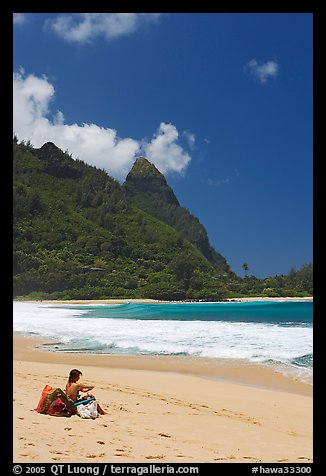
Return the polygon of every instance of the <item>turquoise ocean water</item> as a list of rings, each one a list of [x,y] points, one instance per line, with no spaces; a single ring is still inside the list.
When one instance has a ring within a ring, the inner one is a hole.
[[[235,302],[221,303],[198,303],[140,304],[130,303],[115,305],[59,305],[36,303],[14,302],[14,330],[26,334],[54,339],[53,350],[60,352],[83,352],[136,355],[176,355],[239,360],[277,366],[285,373],[292,373],[300,379],[311,382],[313,363],[313,303],[294,301],[289,302],[257,301],[244,303]]]

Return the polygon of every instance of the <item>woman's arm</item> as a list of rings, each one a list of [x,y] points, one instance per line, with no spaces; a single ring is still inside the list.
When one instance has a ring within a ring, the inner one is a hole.
[[[79,383],[81,384],[78,384],[78,391],[79,391],[87,392],[93,389],[95,387],[92,385],[87,384],[83,383]]]

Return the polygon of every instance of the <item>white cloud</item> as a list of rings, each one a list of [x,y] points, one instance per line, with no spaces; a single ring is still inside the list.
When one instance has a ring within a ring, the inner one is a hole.
[[[268,61],[264,63],[259,64],[256,59],[253,59],[246,64],[246,69],[250,75],[254,76],[257,80],[263,84],[267,82],[267,80],[278,75],[279,68],[279,64],[274,61]]]
[[[133,33],[145,24],[155,22],[159,17],[160,13],[78,13],[74,14],[59,15],[53,20],[47,19],[46,26],[50,28],[62,38],[70,42],[83,43],[89,42],[97,37],[103,36],[107,41],[121,36],[125,36]]]
[[[68,149],[74,158],[78,158],[88,163],[104,169],[111,175],[119,180],[124,179],[131,168],[137,154],[143,154],[159,168],[163,173],[174,172],[183,172],[192,158],[177,144],[178,132],[174,125],[161,123],[158,132],[150,142],[118,137],[116,129],[104,128],[94,124],[66,124],[64,115],[60,110],[50,119],[49,114],[49,103],[54,100],[55,91],[53,86],[44,75],[41,79],[33,74],[26,76],[22,70],[13,76],[13,130],[19,140],[30,140],[34,147],[40,148],[45,142],[51,141],[63,150]]]
[[[26,13],[13,13],[13,24],[16,25],[21,25],[21,24],[25,23],[27,17]]]
[[[156,134],[150,143],[144,144],[143,147],[147,158],[164,174],[171,171],[181,173],[186,169],[191,158],[182,148],[177,142],[179,134],[175,126],[169,123],[169,124],[162,122],[159,127]]]

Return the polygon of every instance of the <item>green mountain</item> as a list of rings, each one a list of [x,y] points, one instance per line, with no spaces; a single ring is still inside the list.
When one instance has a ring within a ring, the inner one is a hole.
[[[14,296],[46,297],[54,299],[82,299],[120,297],[148,297],[162,299],[219,299],[225,296],[227,291],[223,283],[216,277],[233,274],[224,258],[209,245],[206,231],[196,218],[179,205],[178,201],[162,174],[145,159],[138,159],[123,186],[103,171],[74,159],[50,142],[37,149],[23,143],[13,142],[14,253]]]
[[[123,185],[126,194],[134,205],[177,230],[183,238],[195,245],[198,250],[202,253],[211,264],[218,267],[226,273],[230,273],[230,268],[224,257],[220,254],[210,245],[206,230],[196,217],[189,212],[186,208],[181,207],[173,191],[168,185],[164,176],[145,158],[141,157],[136,160]]]

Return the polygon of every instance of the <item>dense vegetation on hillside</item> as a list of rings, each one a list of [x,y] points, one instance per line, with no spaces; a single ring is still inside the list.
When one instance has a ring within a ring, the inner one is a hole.
[[[156,169],[154,165],[144,158],[138,158],[133,167],[129,173],[123,186],[126,194],[137,207],[145,211],[176,229],[182,237],[194,244],[207,259],[213,264],[223,268],[226,273],[230,271],[229,266],[223,256],[216,252],[209,242],[206,230],[196,217],[191,214],[188,210],[180,206],[178,201],[174,193],[167,183],[164,176]]]
[[[14,175],[13,194],[13,235],[14,251],[13,264],[14,278],[13,289],[14,297],[65,299],[135,298],[146,297],[161,299],[219,299],[242,295],[312,295],[312,265],[304,265],[300,271],[292,270],[288,275],[260,280],[252,276],[241,278],[233,273],[225,259],[210,246],[206,231],[196,218],[180,206],[177,199],[160,172],[145,159],[139,159],[136,163],[123,186],[103,171],[74,159],[51,143],[46,143],[39,149],[33,148],[30,144],[13,142],[13,171]],[[154,207],[149,206],[151,201],[157,203]]]

